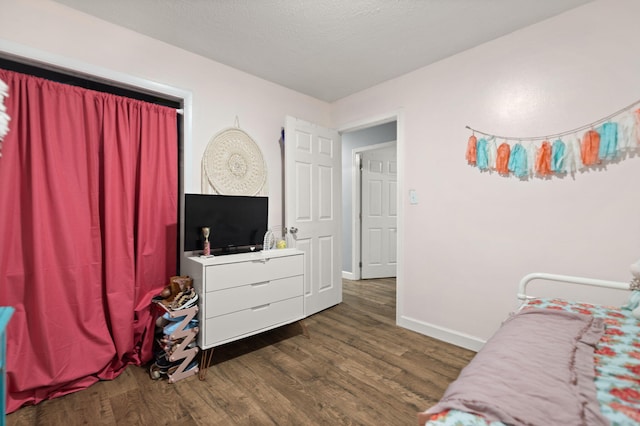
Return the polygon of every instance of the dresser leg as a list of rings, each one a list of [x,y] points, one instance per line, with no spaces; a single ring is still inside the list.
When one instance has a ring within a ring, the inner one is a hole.
[[[307,327],[303,319],[302,319],[298,321],[302,329],[303,333],[304,336],[308,339],[310,339],[310,335]]]
[[[206,373],[210,363],[213,357],[214,348],[209,348],[202,351],[201,355],[199,373],[199,380],[203,381],[206,377]]]

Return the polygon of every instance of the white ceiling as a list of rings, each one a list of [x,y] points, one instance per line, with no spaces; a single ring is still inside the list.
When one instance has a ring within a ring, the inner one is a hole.
[[[319,99],[330,102],[425,66],[447,57],[584,4],[593,0],[108,0],[54,0],[60,3],[97,17]]]

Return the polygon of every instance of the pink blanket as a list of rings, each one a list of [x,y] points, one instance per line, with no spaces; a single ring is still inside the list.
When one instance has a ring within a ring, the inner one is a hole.
[[[601,415],[595,391],[593,356],[594,348],[605,330],[602,320],[588,315],[545,309],[528,309],[510,317],[461,373],[457,380],[450,385],[440,402],[426,412],[432,414],[448,409],[455,409],[483,416],[488,420],[517,425],[609,425],[608,420]]]

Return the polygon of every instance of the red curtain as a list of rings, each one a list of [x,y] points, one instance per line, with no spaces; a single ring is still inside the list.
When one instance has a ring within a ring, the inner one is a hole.
[[[0,69],[0,77],[10,88],[5,103],[10,119],[10,130],[4,140],[0,168],[0,305],[17,309],[7,328],[7,412],[88,387],[96,381],[115,378],[129,364],[141,364],[151,359],[155,318],[149,302],[176,272],[178,198],[176,110],[170,108],[62,84]]]

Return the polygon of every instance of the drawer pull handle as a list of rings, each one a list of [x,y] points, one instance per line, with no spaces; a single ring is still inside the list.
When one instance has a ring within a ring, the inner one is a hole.
[[[269,284],[269,281],[265,281],[265,282],[254,283],[250,285],[253,287],[260,287],[265,286]]]
[[[252,311],[256,311],[263,310],[269,307],[270,305],[270,303],[268,303],[263,305],[257,306],[252,308]]]
[[[266,263],[271,258],[263,257],[262,258],[250,260],[254,263]]]

